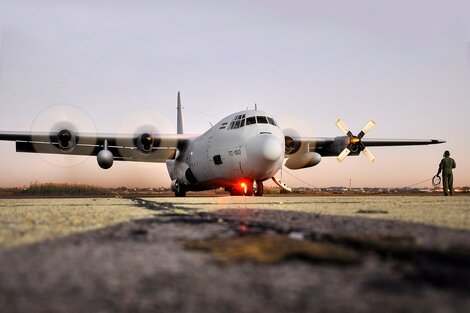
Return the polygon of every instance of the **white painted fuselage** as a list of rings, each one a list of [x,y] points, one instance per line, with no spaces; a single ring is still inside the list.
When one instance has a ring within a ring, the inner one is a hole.
[[[278,172],[282,165],[284,157],[285,143],[284,134],[271,116],[265,112],[252,110],[247,110],[230,115],[219,122],[203,134],[188,141],[185,147],[182,147],[175,160],[166,161],[171,179],[187,186],[189,190],[193,190],[235,186],[242,178],[251,181],[263,181],[272,177]]]

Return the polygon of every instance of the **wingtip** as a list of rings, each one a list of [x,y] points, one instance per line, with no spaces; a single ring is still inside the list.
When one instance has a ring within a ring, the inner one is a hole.
[[[439,144],[446,143],[446,140],[434,139],[431,140],[433,144]]]

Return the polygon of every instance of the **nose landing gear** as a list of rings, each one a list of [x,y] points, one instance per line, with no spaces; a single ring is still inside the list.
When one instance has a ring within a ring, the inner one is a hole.
[[[254,191],[255,189],[254,195],[257,196],[262,196],[264,191],[264,189],[263,182],[261,181],[255,181],[255,187]]]

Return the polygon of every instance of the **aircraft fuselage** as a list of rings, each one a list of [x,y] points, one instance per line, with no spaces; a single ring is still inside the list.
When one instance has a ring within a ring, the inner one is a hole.
[[[170,176],[174,183],[182,184],[186,190],[196,190],[217,188],[221,187],[232,188],[244,180],[250,182],[267,180],[274,176],[282,166],[285,148],[284,134],[270,115],[261,111],[248,110],[236,113],[226,117],[203,134],[190,140],[181,150],[175,160],[166,161]]]

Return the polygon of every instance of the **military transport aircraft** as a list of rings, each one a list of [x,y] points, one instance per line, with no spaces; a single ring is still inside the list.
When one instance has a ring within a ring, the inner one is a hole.
[[[270,114],[256,110],[246,110],[229,115],[213,126],[202,135],[192,136],[183,134],[183,124],[181,98],[178,91],[177,102],[177,134],[165,135],[150,131],[131,134],[93,134],[81,133],[74,129],[73,125],[68,126],[67,121],[57,121],[59,128],[49,132],[0,132],[0,140],[15,141],[17,152],[96,156],[98,164],[103,169],[110,169],[115,161],[154,162],[165,162],[172,181],[171,187],[177,197],[185,197],[187,191],[199,191],[223,187],[233,195],[263,195],[263,182],[271,178],[281,188],[290,189],[273,177],[281,168],[286,157],[285,166],[290,169],[302,169],[318,165],[322,158],[336,156],[340,163],[349,155],[358,155],[361,151],[372,163],[376,159],[367,147],[378,146],[393,146],[437,144],[446,142],[434,139],[422,140],[367,139],[363,136],[375,125],[375,121],[369,121],[358,135],[354,135],[342,120],[338,119],[335,124],[347,135],[335,137],[302,137],[293,129],[282,130]]]

